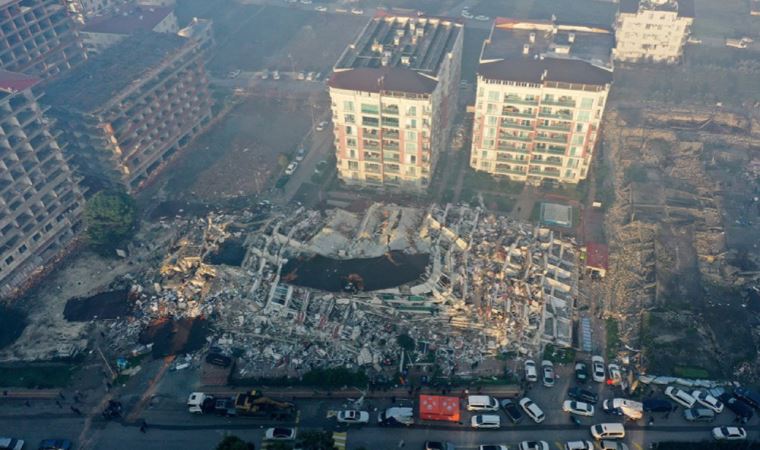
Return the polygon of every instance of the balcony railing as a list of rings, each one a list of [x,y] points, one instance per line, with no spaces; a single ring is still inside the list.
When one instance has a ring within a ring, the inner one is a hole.
[[[505,162],[523,165],[527,165],[529,161],[523,159],[523,160],[512,157],[511,157],[507,155],[498,154],[496,160],[498,162]]]
[[[504,116],[511,117],[535,117],[534,113],[516,111],[516,110],[503,109],[502,111],[502,115]]]
[[[572,120],[572,114],[568,114],[564,113],[561,114],[559,113],[539,112],[538,116],[544,118],[551,118],[561,120],[568,120],[568,121]]]
[[[504,102],[507,103],[519,104],[524,105],[535,105],[538,103],[536,99],[530,100],[526,99],[516,96],[505,96]]]
[[[502,140],[515,140],[525,142],[529,142],[532,140],[530,136],[517,136],[503,133],[499,133],[499,139]]]
[[[529,149],[525,149],[517,147],[512,145],[504,144],[500,144],[497,146],[497,150],[504,151],[515,152],[523,154],[528,154],[530,153]]]
[[[500,126],[503,128],[517,129],[524,130],[531,130],[533,129],[532,125],[524,125],[524,124],[508,120],[502,120]]]
[[[543,130],[561,131],[565,131],[569,132],[572,128],[570,124],[553,124],[547,125],[539,124],[537,127],[538,129]]]
[[[542,135],[541,136],[540,134],[535,137],[536,141],[547,142],[566,144],[568,141],[567,137]]]
[[[551,105],[571,107],[575,107],[576,103],[573,99],[545,99],[541,102],[542,104]]]
[[[562,164],[562,160],[544,159],[531,159],[531,164],[547,165],[561,167],[563,163]]]

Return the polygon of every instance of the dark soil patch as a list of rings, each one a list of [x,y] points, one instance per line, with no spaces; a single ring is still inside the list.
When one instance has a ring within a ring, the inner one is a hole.
[[[208,255],[204,260],[205,263],[215,265],[221,265],[240,266],[242,263],[245,256],[246,250],[243,246],[241,241],[235,240],[227,240],[222,243],[217,251]]]
[[[64,318],[69,321],[77,321],[82,322],[97,319],[113,319],[124,316],[129,314],[131,310],[131,301],[130,303],[127,289],[121,289],[99,293],[90,297],[84,298],[72,298],[67,301],[64,311]]]
[[[163,320],[155,322],[148,326],[141,334],[139,342],[145,345],[153,343],[152,354],[154,358],[161,358],[166,356],[193,352],[199,350],[206,343],[206,338],[210,331],[208,322],[203,319],[192,319],[187,318],[176,320]]]
[[[21,335],[27,324],[26,314],[18,310],[0,306],[0,349],[12,344]]]

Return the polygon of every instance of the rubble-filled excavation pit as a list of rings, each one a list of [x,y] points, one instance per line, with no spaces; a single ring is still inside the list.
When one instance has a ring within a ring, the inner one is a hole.
[[[419,279],[424,273],[429,261],[429,254],[408,254],[401,251],[392,251],[378,257],[340,260],[319,255],[311,256],[303,256],[291,259],[283,266],[283,281],[299,286],[333,292],[342,292],[354,290],[372,291],[391,288],[410,283]]]
[[[129,314],[131,310],[131,303],[129,300],[129,289],[119,289],[110,291],[102,292],[86,298],[72,298],[67,301],[64,310],[64,318],[69,321],[84,322],[96,319],[115,319]]]
[[[185,318],[174,320],[166,319],[154,321],[140,335],[139,342],[145,345],[153,343],[152,355],[156,358],[185,353],[191,353],[202,348],[210,331],[208,322],[200,318]]]
[[[12,344],[23,332],[27,324],[27,320],[25,314],[21,311],[0,305],[0,349]]]

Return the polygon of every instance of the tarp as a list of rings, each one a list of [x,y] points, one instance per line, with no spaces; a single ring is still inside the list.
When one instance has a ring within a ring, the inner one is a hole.
[[[420,395],[419,401],[420,409],[420,420],[426,420],[443,421],[458,422],[460,419],[460,412],[459,397]]]

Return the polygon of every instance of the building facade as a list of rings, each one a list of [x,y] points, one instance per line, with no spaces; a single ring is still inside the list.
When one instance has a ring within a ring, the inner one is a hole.
[[[463,34],[462,24],[451,19],[380,15],[371,20],[354,43],[346,49],[338,62],[328,83],[331,99],[338,174],[345,184],[417,191],[427,189],[440,154],[446,149],[456,108],[460,77]]]
[[[612,79],[609,55],[612,44],[611,31],[587,26],[558,24],[550,21],[538,22],[497,19],[482,50],[477,76],[477,89],[470,166],[475,170],[516,181],[538,184],[546,179],[574,185],[587,177]]]
[[[211,49],[216,44],[213,35],[213,20],[194,17],[186,26],[179,30],[178,34],[183,37],[196,41],[201,50],[205,53],[207,60],[212,56]]]
[[[52,106],[51,113],[60,123],[68,143],[66,150],[87,186],[98,187],[121,184],[129,191],[137,191],[167,164],[177,152],[196,136],[211,119],[211,101],[203,60],[203,54],[196,41],[170,34],[147,32],[130,36],[50,85],[45,100]]]
[[[628,62],[637,62],[676,63],[680,61],[683,55],[684,46],[689,38],[691,26],[694,20],[694,0],[621,0],[618,13],[614,24],[616,41],[616,45],[613,51],[614,58],[619,61]]]
[[[0,11],[0,69],[27,74],[44,78],[49,78],[84,62],[86,55],[75,31],[75,23],[59,0],[12,0],[1,2]]]
[[[108,16],[99,16],[91,18],[80,30],[80,35],[88,55],[100,53],[134,33],[147,32],[167,33],[176,34],[179,30],[177,20],[172,7],[138,5],[125,10],[121,13]]]
[[[7,296],[52,260],[72,241],[79,226],[84,203],[82,194],[57,141],[58,132],[51,130],[44,115],[44,110],[38,103],[38,93],[32,91],[40,79],[26,75],[0,70],[0,296]]]

